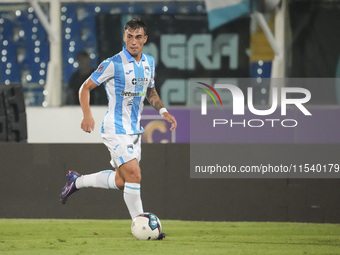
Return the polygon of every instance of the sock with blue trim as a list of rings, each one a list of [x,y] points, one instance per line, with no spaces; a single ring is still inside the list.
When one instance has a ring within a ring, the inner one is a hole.
[[[142,204],[140,188],[142,186],[138,183],[131,183],[125,182],[124,191],[124,200],[126,204],[131,217],[133,219],[140,214],[143,213],[143,208]]]
[[[75,184],[77,189],[85,188],[90,187],[96,188],[113,189],[119,189],[116,187],[115,180],[116,172],[112,170],[105,170],[100,172],[92,174],[87,175],[83,175],[77,178]]]

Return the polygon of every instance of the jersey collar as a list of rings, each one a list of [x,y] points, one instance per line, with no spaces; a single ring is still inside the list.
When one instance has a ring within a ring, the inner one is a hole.
[[[127,58],[129,62],[136,62],[136,61],[127,50],[125,45],[123,48],[123,51]],[[146,58],[143,52],[142,51],[141,60],[141,61],[145,61],[146,59]]]

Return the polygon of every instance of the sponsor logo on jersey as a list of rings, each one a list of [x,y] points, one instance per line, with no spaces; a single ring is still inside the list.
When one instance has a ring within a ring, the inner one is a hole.
[[[132,70],[130,70],[124,74],[128,75],[132,72],[134,71]]]
[[[131,81],[132,84],[135,85],[147,85],[149,81],[149,78],[145,77],[141,78],[133,78]]]
[[[130,92],[122,91],[121,94],[121,96],[128,97],[140,97],[145,95],[147,93],[143,91],[139,92]]]
[[[133,106],[131,105],[139,106],[141,102],[140,100],[135,100],[131,99],[128,103],[127,106]]]
[[[100,65],[97,70],[98,73],[102,73],[104,68],[104,65]]]

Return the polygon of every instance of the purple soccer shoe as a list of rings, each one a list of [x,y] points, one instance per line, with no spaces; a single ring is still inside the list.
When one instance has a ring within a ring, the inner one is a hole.
[[[75,171],[71,170],[70,170],[66,176],[67,176],[67,181],[65,185],[62,190],[62,192],[60,196],[61,197],[60,202],[61,200],[62,204],[66,204],[66,202],[69,196],[78,190],[75,185],[75,182],[77,178],[81,176],[80,174]]]
[[[160,233],[157,239],[157,240],[161,240],[165,239],[166,235],[165,233]]]

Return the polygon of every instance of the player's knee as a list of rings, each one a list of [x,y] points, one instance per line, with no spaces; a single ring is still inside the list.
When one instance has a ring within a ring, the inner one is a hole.
[[[136,183],[141,183],[141,173],[139,172],[137,176],[136,174]]]
[[[141,181],[141,170],[137,161],[131,161],[121,166],[120,169],[121,172],[125,181],[125,182],[140,183]]]
[[[140,171],[132,171],[131,173],[130,171],[128,178],[125,179],[130,181],[127,182],[137,183],[140,183],[141,181],[141,175]]]
[[[116,179],[116,187],[121,190],[125,189],[124,188],[125,183],[122,179],[118,179],[117,181]]]

